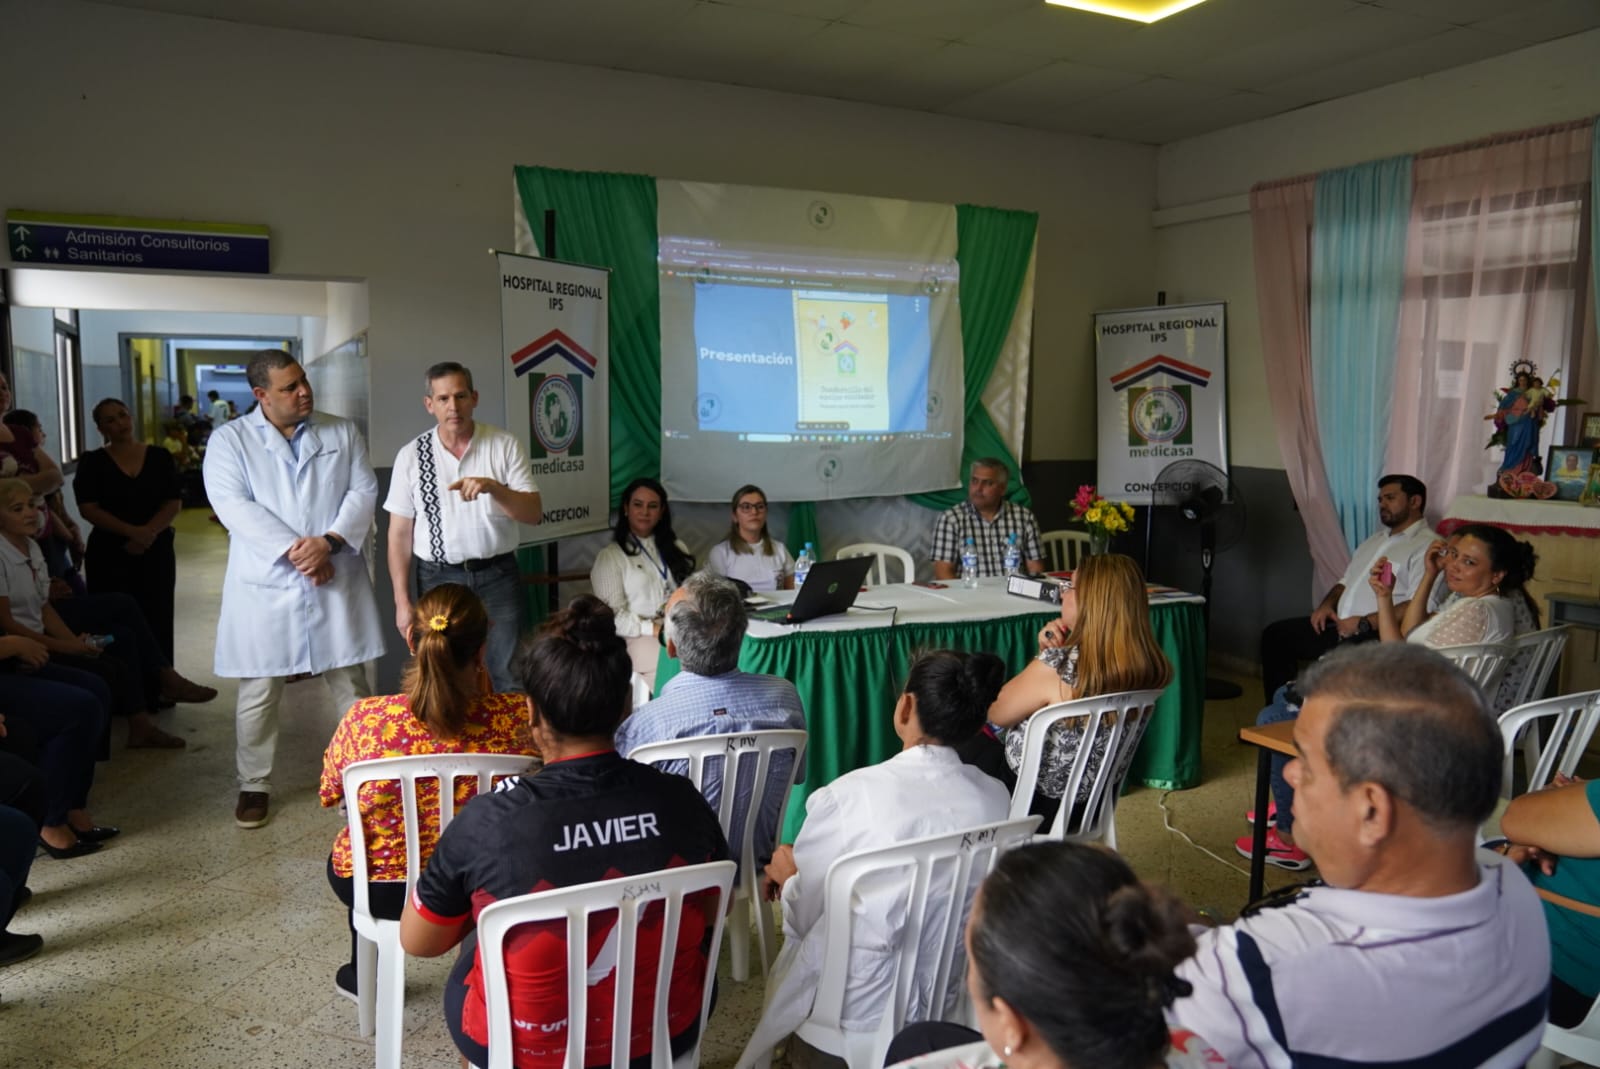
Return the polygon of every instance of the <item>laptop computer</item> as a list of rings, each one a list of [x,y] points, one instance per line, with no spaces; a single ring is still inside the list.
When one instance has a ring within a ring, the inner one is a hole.
[[[793,603],[751,613],[749,618],[778,623],[799,623],[826,616],[846,612],[855,602],[863,581],[874,563],[875,557],[865,556],[813,564]]]

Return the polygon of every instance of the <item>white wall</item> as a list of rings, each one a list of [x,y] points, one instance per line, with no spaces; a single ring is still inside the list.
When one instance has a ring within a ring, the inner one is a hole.
[[[1580,118],[1600,112],[1600,31],[1592,31],[1496,58],[1164,146],[1157,157],[1158,208],[1165,210],[1248,193],[1252,184],[1455,143],[1491,134]],[[1155,289],[1166,289],[1172,303],[1220,298],[1229,301],[1230,459],[1234,465],[1283,468],[1266,400],[1248,214],[1231,215],[1156,229]]]
[[[80,343],[85,364],[120,365],[119,335],[177,335],[193,338],[223,338],[250,336],[281,340],[297,338],[301,332],[301,317],[285,315],[262,315],[149,311],[84,311],[79,316]]]
[[[877,107],[593,69],[265,29],[59,0],[0,0],[0,99],[28,101],[7,114],[8,142],[52,150],[10,154],[0,174],[0,202],[8,207],[266,223],[272,230],[273,272],[369,281],[372,411],[417,414],[380,421],[372,435],[379,464],[421,423],[414,380],[429,363],[448,358],[468,363],[486,385],[499,377],[497,295],[488,247],[511,247],[511,169],[517,164],[618,171],[1032,209],[1040,213],[1033,413],[1033,459],[1093,456],[1091,311],[1148,302],[1155,262],[1148,215],[1154,196],[1153,149]],[[485,390],[484,418],[499,420],[500,399]]]

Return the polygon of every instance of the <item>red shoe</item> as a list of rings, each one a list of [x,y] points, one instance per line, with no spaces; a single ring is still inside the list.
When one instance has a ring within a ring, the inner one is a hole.
[[[1277,814],[1277,810],[1275,801],[1269,801],[1267,812],[1267,818],[1270,823],[1275,824]],[[1253,826],[1256,822],[1256,814],[1254,808],[1247,811],[1245,818],[1247,822]]]
[[[1266,863],[1289,870],[1298,871],[1309,868],[1312,863],[1309,855],[1296,846],[1284,843],[1278,834],[1277,829],[1269,829],[1266,839]],[[1253,836],[1245,836],[1235,841],[1235,848],[1240,855],[1246,858],[1253,858]]]

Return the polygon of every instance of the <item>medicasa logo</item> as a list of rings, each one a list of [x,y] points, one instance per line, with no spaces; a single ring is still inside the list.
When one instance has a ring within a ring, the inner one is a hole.
[[[563,454],[568,457],[581,457],[584,452],[584,403],[585,379],[594,380],[597,360],[562,331],[554,329],[510,356],[516,376],[528,376],[529,420],[533,440],[530,446],[531,460],[543,460],[554,454]]]
[[[1193,441],[1191,410],[1193,388],[1206,388],[1212,375],[1211,371],[1162,355],[1158,355],[1109,377],[1113,392],[1128,391],[1128,445],[1134,447],[1157,445],[1191,445]],[[1166,382],[1149,386],[1135,385],[1155,376],[1180,380],[1175,383]]]

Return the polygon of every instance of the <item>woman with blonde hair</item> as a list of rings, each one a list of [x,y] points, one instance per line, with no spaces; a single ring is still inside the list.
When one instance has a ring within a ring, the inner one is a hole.
[[[790,588],[793,584],[793,565],[785,546],[771,537],[767,524],[768,506],[765,494],[758,486],[747,484],[736,491],[730,503],[731,521],[727,537],[710,549],[706,566],[709,571],[744,583],[752,589],[765,591]]]
[[[359,699],[346,713],[326,749],[319,796],[324,807],[347,803],[343,791],[343,771],[357,762],[397,756],[460,753],[529,754],[533,766],[539,757],[528,733],[524,700],[520,694],[493,693],[485,660],[490,621],[479,597],[461,584],[448,583],[431,589],[415,601],[407,643],[414,657],[402,676],[403,693]],[[398,920],[404,907],[406,860],[401,798],[390,786],[375,782],[363,787],[359,801],[368,856],[369,904],[377,918]],[[328,882],[347,908],[353,903],[353,868],[348,827],[340,827],[328,864]],[[437,837],[437,784],[426,781],[418,785],[419,843],[425,855],[431,852]],[[356,998],[354,929],[351,961],[336,971],[336,989],[347,997]],[[464,779],[457,786],[457,805],[471,798],[475,784]]]
[[[1006,762],[1014,772],[1021,766],[1025,721],[1039,710],[1059,702],[1127,691],[1164,688],[1172,679],[1172,668],[1151,630],[1145,581],[1137,563],[1125,555],[1107,554],[1087,557],[1064,583],[1060,618],[1045,626],[1038,635],[1040,655],[1004,686],[988,713],[990,723],[1007,730],[1004,743]],[[1052,814],[1064,790],[1083,731],[1082,721],[1071,717],[1053,726],[1047,739],[1036,792],[1035,812]],[[1107,741],[1103,735],[1095,744],[1094,753],[1080,785],[1080,801],[1086,801]]]

